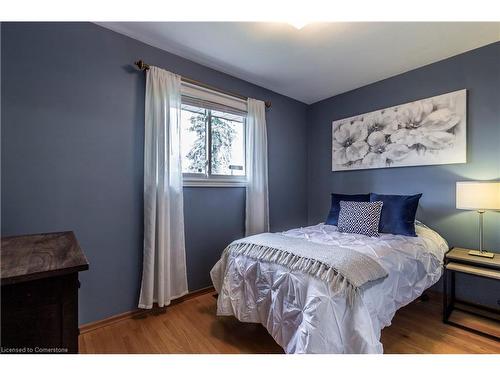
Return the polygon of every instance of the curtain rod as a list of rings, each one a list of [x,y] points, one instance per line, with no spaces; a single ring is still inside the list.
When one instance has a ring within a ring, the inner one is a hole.
[[[215,87],[196,80],[185,77],[183,77],[180,79],[184,82],[196,85],[211,90],[219,92],[223,94],[239,98],[246,101],[248,97],[220,89]],[[149,69],[150,65],[145,63],[143,60],[139,60],[133,63],[142,71],[145,71]],[[271,101],[265,101],[265,107],[270,109],[272,104]]]

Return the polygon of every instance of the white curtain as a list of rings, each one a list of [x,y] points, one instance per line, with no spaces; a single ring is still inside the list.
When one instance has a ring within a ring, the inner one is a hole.
[[[187,293],[187,283],[185,251],[184,226],[180,132],[181,100],[181,77],[153,66],[147,71],[145,101],[145,139],[144,162],[144,246],[143,271],[139,307],[150,309],[155,301],[161,307],[169,304],[171,300]]]
[[[246,156],[247,170],[246,209],[246,236],[269,231],[268,174],[267,139],[267,134],[265,114],[265,102],[249,98],[247,104],[247,111],[248,109],[246,132],[247,136],[247,152]]]

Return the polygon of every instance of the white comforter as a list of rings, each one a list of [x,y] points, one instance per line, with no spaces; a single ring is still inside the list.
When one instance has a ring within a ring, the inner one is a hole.
[[[434,231],[419,223],[416,226],[417,237],[383,234],[379,238],[338,232],[337,227],[323,224],[282,232],[286,235],[324,244],[335,244],[346,246],[376,259],[388,272],[388,278],[363,286],[360,298],[350,307],[342,295],[333,292],[327,283],[302,272],[290,270],[277,264],[259,261],[242,255],[229,256],[225,270],[220,261],[212,269],[212,279],[219,294],[217,305],[217,315],[233,315],[242,322],[262,323],[278,344],[282,346],[286,353],[383,353],[383,348],[380,339],[381,329],[389,325],[397,309],[409,303],[421,295],[423,291],[438,281],[441,275],[443,257],[448,248],[446,241]],[[221,284],[215,280],[223,280]]]

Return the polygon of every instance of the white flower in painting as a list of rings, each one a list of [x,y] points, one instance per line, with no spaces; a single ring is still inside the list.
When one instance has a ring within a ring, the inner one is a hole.
[[[388,144],[386,148],[386,152],[385,155],[389,163],[393,161],[399,161],[407,157],[410,152],[410,148],[405,145],[399,144]]]
[[[455,139],[455,135],[445,131],[430,131],[422,129],[409,130],[407,129],[400,129],[392,135],[390,139],[395,144],[401,144],[409,147],[433,149],[436,150],[447,148],[451,146]]]
[[[453,133],[453,129],[461,120],[459,116],[447,108],[435,109],[431,102],[420,106],[419,103],[412,103],[409,108],[402,110],[398,117],[400,128],[389,137],[391,142],[405,145],[417,149],[432,149],[437,150],[447,148],[453,144],[455,137]],[[428,111],[431,107],[431,112]]]
[[[397,116],[397,120],[399,124],[399,128],[411,130],[416,129],[421,129],[429,131],[446,131],[451,129],[460,122],[460,117],[448,108],[444,108],[436,109],[430,100],[423,100],[423,101],[412,103],[399,110]]]
[[[444,109],[439,109],[431,113],[422,120],[420,128],[431,131],[446,131],[451,129],[457,125],[460,121],[460,117],[456,114],[451,111],[447,108],[442,108]]]
[[[375,112],[364,117],[364,121],[368,129],[368,133],[370,134],[374,132],[381,132],[384,134],[391,134],[398,129],[398,123],[395,119],[394,115],[383,110]]]
[[[411,150],[405,145],[401,144],[387,143],[385,134],[381,132],[374,132],[368,137],[367,142],[370,146],[370,152],[363,158],[363,164],[378,167],[382,167],[387,165],[394,161],[398,161],[404,159]]]
[[[387,144],[386,141],[386,135],[381,131],[375,131],[370,134],[367,139],[367,142],[370,148],[369,151],[363,159],[363,164],[374,166],[384,166],[387,161],[385,154]]]
[[[420,131],[404,129],[400,129],[390,136],[390,141],[393,143],[401,144],[409,146],[413,146],[415,144],[419,143],[419,142],[422,136]]]
[[[396,116],[397,121],[400,128],[413,129],[420,127],[422,120],[426,117],[433,111],[434,107],[431,100],[421,100],[421,101],[410,103],[403,107],[399,108]]]
[[[369,134],[365,124],[360,121],[354,121],[356,122],[342,124],[334,131],[333,144],[334,154],[333,156],[337,164],[350,164],[361,159],[368,153],[369,147],[365,140]]]
[[[424,134],[419,143],[426,147],[426,148],[431,149],[437,150],[447,148],[453,145],[455,139],[455,135],[444,131],[433,131]]]
[[[377,131],[370,134],[367,139],[367,143],[370,145],[370,151],[374,152],[381,153],[385,151],[386,141],[386,135],[381,131]]]

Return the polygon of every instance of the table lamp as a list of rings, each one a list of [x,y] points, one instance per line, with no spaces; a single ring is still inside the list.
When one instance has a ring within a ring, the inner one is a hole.
[[[494,254],[483,249],[483,215],[486,210],[500,210],[500,182],[470,181],[464,182],[456,182],[456,209],[476,210],[479,214],[479,251],[475,250],[468,251],[470,255],[493,258]]]

